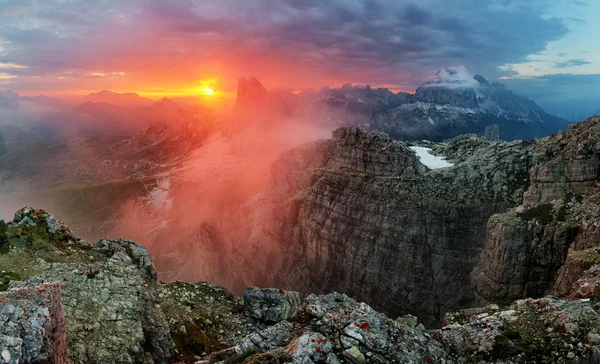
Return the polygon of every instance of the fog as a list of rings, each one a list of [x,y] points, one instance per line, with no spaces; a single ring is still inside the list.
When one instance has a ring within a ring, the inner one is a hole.
[[[157,177],[157,182],[144,198],[131,201],[124,207],[120,223],[110,232],[111,236],[120,236],[140,242],[149,248],[155,259],[159,277],[164,280],[212,280],[231,287],[224,277],[220,276],[217,268],[212,268],[216,260],[224,258],[213,256],[219,249],[212,245],[218,243],[205,235],[207,230],[227,219],[238,219],[242,212],[240,206],[264,191],[271,181],[271,165],[283,152],[309,141],[331,137],[331,128],[319,126],[304,120],[287,120],[281,123],[264,128],[253,126],[231,133],[227,130],[221,129],[206,138],[200,147],[192,151],[182,163],[167,167],[165,172]],[[235,221],[239,228],[251,230],[250,226],[239,226],[245,222]]]
[[[161,280],[169,281],[177,279],[191,281],[210,280],[232,287],[216,265],[220,258],[215,255],[217,240],[207,233],[228,219],[239,219],[244,212],[240,207],[265,191],[271,182],[271,165],[282,153],[310,141],[329,138],[335,126],[321,124],[308,117],[297,117],[284,108],[272,109],[273,101],[261,103],[247,103],[230,110],[221,110],[198,106],[184,107],[163,104],[144,108],[148,115],[157,110],[159,117],[136,120],[123,126],[109,118],[106,123],[73,132],[69,127],[80,123],[72,111],[46,116],[46,120],[64,119],[59,131],[71,131],[58,140],[15,142],[0,142],[0,217],[9,220],[18,209],[24,206],[46,209],[74,230],[76,235],[91,242],[103,238],[126,238],[148,246]],[[111,129],[112,135],[129,133],[133,135],[118,139],[106,138],[96,132],[105,128]],[[103,123],[98,115],[86,123]],[[121,109],[140,110],[137,106]],[[104,110],[102,104],[96,104],[97,108]],[[251,231],[252,226],[240,226]],[[235,221],[238,226],[247,222]],[[130,115],[141,116],[140,111]],[[139,128],[131,133],[132,126]]]

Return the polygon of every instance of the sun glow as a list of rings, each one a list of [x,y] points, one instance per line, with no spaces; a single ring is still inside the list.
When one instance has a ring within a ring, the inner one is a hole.
[[[215,89],[217,78],[213,78],[215,79],[207,79],[196,81],[195,93],[200,95],[203,96],[215,96],[217,93]]]

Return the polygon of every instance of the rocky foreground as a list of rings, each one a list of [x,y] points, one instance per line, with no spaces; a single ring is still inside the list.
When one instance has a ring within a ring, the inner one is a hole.
[[[276,289],[247,288],[243,298],[234,297],[222,288],[209,283],[159,283],[150,256],[144,247],[127,240],[102,240],[89,244],[75,237],[66,226],[44,211],[24,208],[8,223],[0,222],[0,262],[2,281],[0,296],[0,363],[143,363],[190,362],[209,363],[460,363],[485,362],[510,363],[591,363],[600,361],[600,264],[600,254],[585,256],[585,271],[569,290],[572,299],[543,298],[519,300],[505,306],[494,305],[447,314],[442,329],[428,330],[412,315],[392,319],[343,294],[309,295],[302,302],[298,293]]]
[[[202,239],[192,252],[205,258],[196,261],[190,254],[170,258],[175,265],[204,263],[202,269],[241,291],[247,281],[286,289],[246,288],[243,298],[235,297],[222,288],[211,283],[160,283],[147,249],[129,240],[101,240],[91,244],[77,238],[69,228],[41,209],[21,208],[10,222],[0,223],[0,362],[152,363],[171,362],[277,363],[364,363],[479,363],[600,363],[600,119],[596,117],[558,134],[535,141],[490,142],[469,134],[445,143],[423,144],[454,163],[453,167],[431,170],[422,164],[406,143],[395,142],[382,133],[366,133],[356,128],[337,130],[333,139],[315,142],[288,152],[273,166],[270,186],[222,222],[202,225]],[[178,236],[171,237],[159,257],[168,257]]]

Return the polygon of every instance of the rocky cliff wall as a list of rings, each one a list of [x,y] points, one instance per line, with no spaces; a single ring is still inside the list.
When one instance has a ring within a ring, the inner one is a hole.
[[[221,282],[237,291],[250,283],[296,289],[303,293],[341,291],[393,315],[412,313],[420,315],[427,324],[436,325],[444,312],[474,305],[477,301],[469,276],[477,263],[484,244],[487,220],[492,215],[520,203],[528,181],[527,171],[530,167],[532,144],[528,142],[490,143],[477,138],[463,138],[446,146],[465,160],[450,169],[430,170],[422,164],[405,143],[393,141],[383,133],[366,133],[355,127],[336,130],[332,140],[318,142],[287,152],[273,167],[273,180],[268,190],[244,207],[237,226],[224,224],[219,227],[220,249],[233,254],[225,263],[227,272]],[[240,255],[244,256],[243,265],[234,261]]]
[[[600,190],[600,119],[596,117],[585,122],[573,124],[569,130],[537,141],[533,150],[532,166],[529,171],[530,186],[524,194],[523,204],[505,213],[494,215],[488,223],[485,247],[478,265],[473,274],[473,280],[478,295],[489,302],[508,301],[523,297],[540,296],[548,292],[554,285],[558,275],[554,293],[565,296],[574,282],[589,265],[584,264],[576,252],[600,246],[599,212]]]
[[[588,208],[597,203],[598,161],[596,151],[598,119],[592,119],[565,132],[536,141],[493,143],[470,135],[460,136],[448,143],[428,144],[434,151],[456,161],[453,167],[431,171],[422,165],[405,143],[393,141],[381,133],[366,133],[354,127],[337,130],[332,140],[321,141],[290,151],[274,164],[271,187],[245,205],[237,217],[238,224],[224,223],[216,229],[221,252],[237,257],[224,260],[225,269],[219,281],[237,291],[250,284],[298,289],[301,293],[341,291],[391,315],[411,313],[419,315],[428,325],[436,325],[445,312],[489,302],[506,302],[526,296],[540,297],[550,291],[570,249],[585,249],[597,244],[596,219]],[[243,265],[234,260],[244,256]]]

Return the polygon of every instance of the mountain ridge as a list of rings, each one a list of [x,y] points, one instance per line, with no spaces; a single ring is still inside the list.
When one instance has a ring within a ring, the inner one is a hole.
[[[325,87],[318,90],[307,90],[294,95],[268,92],[256,78],[251,78],[253,87],[262,92],[256,92],[252,98],[245,97],[245,89],[251,81],[240,79],[239,103],[247,106],[246,114],[258,115],[258,111],[250,109],[250,105],[255,104],[255,108],[271,107],[276,116],[271,118],[286,118],[290,112],[278,112],[277,109],[292,110],[292,117],[304,118],[328,125],[343,126],[360,126],[371,131],[382,131],[399,140],[417,140],[424,139],[440,141],[466,133],[478,133],[483,135],[487,126],[498,125],[499,135],[502,140],[530,139],[542,137],[566,128],[569,123],[565,120],[547,113],[532,100],[508,90],[504,85],[490,82],[480,75],[470,75],[465,67],[445,67],[436,73],[433,78],[424,82],[413,93],[399,92],[395,93],[384,88],[346,84],[337,89]]]

